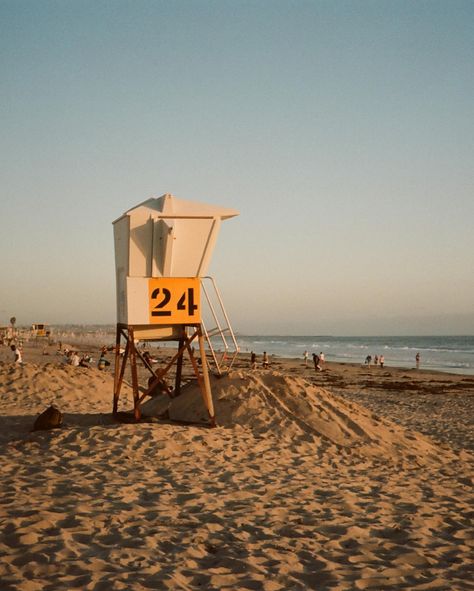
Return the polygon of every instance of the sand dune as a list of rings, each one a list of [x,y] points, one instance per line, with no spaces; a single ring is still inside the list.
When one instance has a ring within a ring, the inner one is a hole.
[[[315,386],[304,379],[272,371],[257,373],[239,371],[212,380],[212,390],[214,394],[216,414],[219,426],[233,428],[238,424],[260,435],[272,434],[284,442],[307,441],[317,447],[333,445],[338,454],[350,452],[365,455],[389,457],[393,460],[425,461],[439,459],[441,453],[445,461],[450,454],[420,434],[410,432],[392,422],[385,420],[356,403],[346,401],[323,388]],[[184,390],[182,395],[171,402],[168,409],[171,419],[187,421],[206,421],[206,414],[197,385],[192,385]],[[143,413],[148,416],[153,416],[162,412],[167,400],[162,397],[145,403]]]
[[[273,371],[252,373],[240,370],[212,383],[219,425],[216,429],[162,423],[116,424],[110,417],[113,377],[93,369],[27,364],[22,368],[0,363],[1,489],[0,586],[1,590],[220,589],[259,589],[270,591],[297,589],[471,589],[472,576],[472,483],[468,452],[455,450],[413,430],[405,428],[296,375]],[[200,394],[191,386],[170,405],[171,418],[198,420],[204,417]],[[35,417],[52,402],[64,413],[64,427],[52,431],[30,432]],[[144,405],[149,416],[169,402],[157,398]],[[122,407],[131,406],[130,390],[124,385]]]

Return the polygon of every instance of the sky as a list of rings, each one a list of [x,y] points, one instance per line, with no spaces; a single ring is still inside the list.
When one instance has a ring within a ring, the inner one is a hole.
[[[210,269],[219,286],[234,331],[244,334],[345,335],[474,334],[474,1],[428,1],[160,0],[0,0],[0,325],[15,316],[19,326],[33,322],[66,323],[115,323],[115,271],[112,221],[140,202],[169,192],[183,199],[238,209],[241,215],[223,223]]]

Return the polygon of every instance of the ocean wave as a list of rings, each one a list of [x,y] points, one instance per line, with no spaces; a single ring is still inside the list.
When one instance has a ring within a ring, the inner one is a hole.
[[[430,353],[444,353],[469,354],[474,355],[474,349],[456,349],[436,347],[416,347],[406,346],[400,347],[385,345],[383,350],[402,351],[416,351]]]

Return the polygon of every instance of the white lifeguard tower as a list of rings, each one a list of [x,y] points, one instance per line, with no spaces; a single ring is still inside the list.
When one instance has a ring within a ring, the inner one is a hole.
[[[236,210],[179,199],[169,193],[157,198],[152,198],[130,209],[113,222],[114,231],[116,271],[117,325],[113,411],[117,414],[119,396],[126,365],[130,361],[134,399],[134,420],[141,419],[140,405],[144,398],[160,388],[172,397],[180,393],[183,353],[188,352],[212,425],[215,421],[204,340],[206,340],[217,372],[222,373],[223,367],[212,346],[211,337],[218,337],[222,340],[224,352],[223,357],[230,362],[227,367],[231,366],[238,352],[238,347],[214,279],[206,275],[222,221],[238,215]],[[163,369],[156,371],[136,346],[137,341],[175,341],[179,343],[177,353]],[[137,356],[152,375],[147,386],[140,394],[138,385]],[[175,390],[166,385],[164,377],[176,362]],[[202,302],[207,304],[206,311],[216,326],[209,330],[205,327]],[[193,352],[192,343],[197,338],[199,344],[201,371]],[[120,360],[121,338],[126,340],[124,356]],[[232,346],[234,355],[227,356]]]
[[[48,324],[42,323],[32,323],[30,331],[30,336],[35,339],[42,338],[49,338],[51,334],[51,331]]]

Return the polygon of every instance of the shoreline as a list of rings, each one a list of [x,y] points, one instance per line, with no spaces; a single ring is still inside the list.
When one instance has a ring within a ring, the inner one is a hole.
[[[419,369],[411,365],[392,365],[386,361],[383,368],[379,365],[372,364],[370,367],[362,362],[333,359],[326,354],[325,366],[355,368],[364,369],[370,372],[378,372],[391,370],[396,371],[414,372],[426,375],[445,375],[453,377],[474,377],[474,370],[467,373],[463,370],[454,368],[424,367],[422,363]],[[28,351],[24,362],[32,361],[37,363],[50,361],[58,358],[56,342],[50,345],[39,342],[30,341],[23,344],[24,350]],[[102,346],[114,346],[106,339],[92,340],[82,337],[72,336],[63,342],[63,350],[67,348],[76,350],[80,353],[89,354],[98,358]],[[304,367],[305,363],[301,357],[268,353],[270,363]],[[170,344],[162,345],[151,342],[147,349],[157,354],[164,353],[168,354],[176,349]],[[0,361],[7,362],[11,360],[9,346],[0,346]],[[250,351],[238,351],[235,362],[240,363],[246,361],[250,362]],[[261,364],[261,354],[257,354],[257,366]],[[313,363],[309,356],[307,366],[312,369]],[[223,350],[215,348],[216,354],[222,354]],[[113,353],[109,353],[111,360]],[[47,351],[44,355],[43,349]]]
[[[363,364],[368,354],[374,358],[382,353],[385,357],[385,365],[405,369],[416,369],[415,355],[418,351],[421,355],[421,368],[431,371],[439,371],[461,375],[474,375],[474,335],[420,336],[411,336],[395,337],[391,336],[353,337],[264,335],[238,335],[236,337],[241,354],[246,354],[253,350],[260,357],[265,349],[268,355],[281,358],[302,359],[305,349],[311,354],[323,351],[327,360],[339,363],[348,363]],[[53,326],[52,340],[66,342],[70,341],[79,344],[89,343],[93,346],[111,345],[115,344],[115,329],[113,325],[92,326]],[[223,343],[219,340],[213,341],[216,350],[223,347]],[[150,342],[150,347],[159,346],[159,343]],[[22,329],[25,336],[28,331]]]
[[[423,363],[419,368],[407,365],[395,365],[389,364],[386,360],[383,368],[379,365],[372,364],[369,369],[367,365],[361,362],[341,360],[340,358],[336,359],[332,359],[326,355],[326,359],[325,363],[336,366],[358,368],[364,368],[370,371],[383,371],[391,369],[402,371],[410,371],[436,375],[440,374],[460,377],[464,376],[468,377],[470,376],[474,377],[474,370],[468,370],[468,374],[464,370],[452,368],[446,369],[437,367],[433,368],[429,367],[423,367]],[[300,357],[294,356],[275,354],[269,354],[269,358],[279,362],[287,363],[304,364],[304,360]],[[238,356],[246,359],[251,357],[249,352],[239,352]],[[312,366],[312,360],[308,357],[308,366]]]

